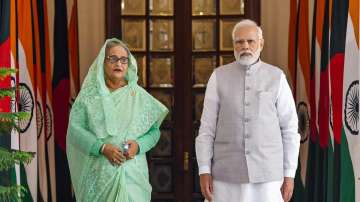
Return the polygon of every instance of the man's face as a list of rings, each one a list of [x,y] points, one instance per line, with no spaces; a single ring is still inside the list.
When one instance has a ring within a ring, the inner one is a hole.
[[[258,35],[257,28],[254,26],[245,26],[247,27],[242,27],[237,30],[236,30],[235,34],[234,47],[234,53],[236,60],[240,62],[240,64],[245,65],[250,65],[257,61],[259,57],[263,47],[264,42],[262,38],[261,40]]]

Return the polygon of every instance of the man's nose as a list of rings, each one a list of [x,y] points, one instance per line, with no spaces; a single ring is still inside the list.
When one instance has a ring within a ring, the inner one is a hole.
[[[248,51],[249,50],[249,46],[248,45],[244,45],[241,49],[241,51]],[[247,44],[247,43],[246,42],[246,44]]]
[[[244,48],[248,49],[249,48],[249,44],[247,40],[244,40],[243,45]]]

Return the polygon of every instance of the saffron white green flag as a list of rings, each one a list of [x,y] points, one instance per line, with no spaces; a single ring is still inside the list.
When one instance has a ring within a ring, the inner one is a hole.
[[[349,10],[347,24],[346,37],[344,73],[343,88],[343,126],[341,142],[341,195],[340,200],[343,201],[352,201],[350,202],[360,201],[360,145],[359,122],[359,94],[360,62],[359,39],[359,0],[349,0]]]
[[[36,116],[34,94],[34,88],[35,79],[33,61],[33,43],[32,32],[31,1],[17,1],[17,18],[18,44],[17,48],[18,53],[19,73],[19,81],[20,87],[19,100],[19,111],[24,111],[30,113],[30,120],[20,122],[20,126],[21,132],[19,144],[20,149],[24,151],[37,152],[37,139]],[[37,154],[30,163],[20,168],[20,173],[21,185],[28,186],[31,195],[26,195],[26,197],[31,197],[33,201],[37,201],[37,174],[38,176],[37,167]],[[30,200],[29,198],[25,198],[25,201]]]

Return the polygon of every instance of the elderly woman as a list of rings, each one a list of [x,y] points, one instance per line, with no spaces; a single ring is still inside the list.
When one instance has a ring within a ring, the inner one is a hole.
[[[98,56],[91,66],[82,86],[81,90],[71,110],[67,138],[67,153],[72,181],[77,201],[107,201],[130,202],[149,202],[151,198],[151,186],[149,182],[147,163],[145,153],[155,146],[160,136],[159,126],[168,112],[165,106],[155,99],[137,84],[137,62],[123,42],[116,39],[109,39],[102,48]]]

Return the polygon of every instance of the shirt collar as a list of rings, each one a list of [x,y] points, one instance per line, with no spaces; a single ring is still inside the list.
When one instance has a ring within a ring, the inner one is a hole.
[[[260,58],[256,61],[256,62],[250,65],[244,66],[246,65],[240,65],[242,64],[238,63],[240,67],[245,69],[246,71],[250,73],[254,72],[260,67],[262,62]]]

